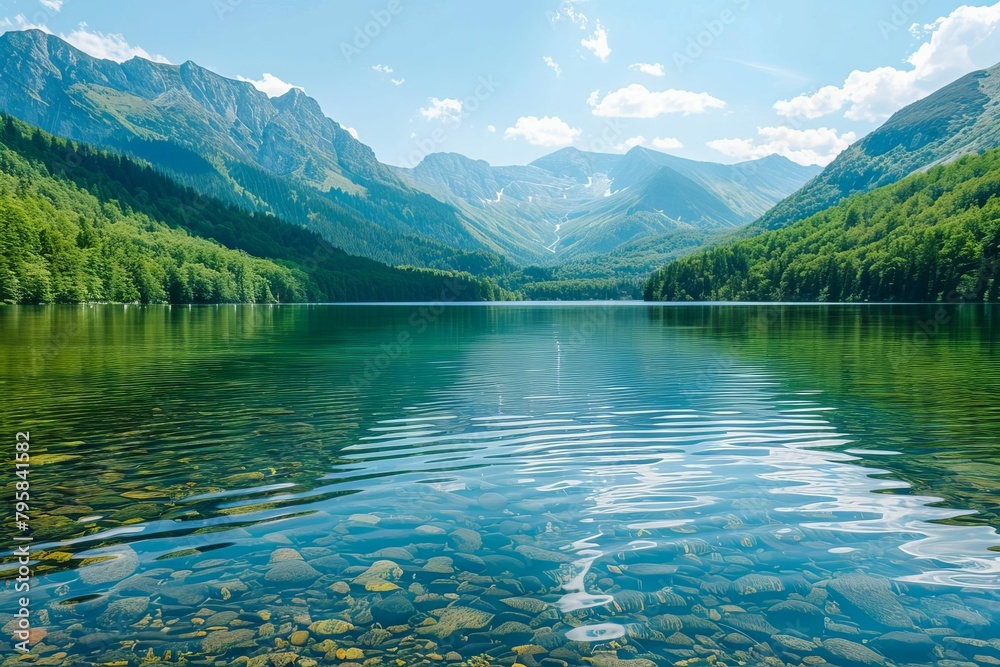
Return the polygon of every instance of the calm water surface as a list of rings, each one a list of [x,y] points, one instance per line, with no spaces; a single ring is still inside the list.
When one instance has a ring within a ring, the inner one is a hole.
[[[31,531],[35,578],[31,591],[33,664],[175,665],[490,665],[632,667],[663,665],[1000,665],[1000,456],[1000,310],[988,306],[525,306],[49,307],[0,309],[0,423],[12,454],[15,431],[31,431]],[[4,657],[12,656],[13,560],[6,557],[0,603]],[[5,474],[3,532],[12,537],[13,466]]]

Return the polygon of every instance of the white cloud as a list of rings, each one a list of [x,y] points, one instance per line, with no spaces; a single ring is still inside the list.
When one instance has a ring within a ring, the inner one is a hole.
[[[841,86],[828,85],[814,93],[776,102],[774,108],[781,116],[813,119],[846,109],[844,114],[847,119],[872,121],[884,119],[904,106],[921,98],[968,72],[993,65],[1000,59],[1000,3],[989,6],[961,6],[948,15],[924,26],[924,31],[930,35],[906,60],[909,68],[903,69],[887,66],[868,71],[853,70]]]
[[[677,150],[683,148],[683,143],[676,138],[670,137],[663,137],[659,138],[654,138],[649,145],[656,150],[664,151]]]
[[[61,38],[78,49],[96,58],[124,62],[134,57],[138,57],[148,60],[161,63],[170,63],[167,59],[160,55],[152,55],[141,47],[130,45],[122,34],[112,33],[107,34],[95,31],[89,31],[87,23],[81,23],[77,29],[68,34],[59,34]],[[37,29],[50,34],[54,34],[46,25],[29,22],[23,15],[16,15],[14,19],[4,18],[0,23],[0,33],[10,29],[20,30]]]
[[[683,144],[678,139],[670,137],[654,138],[648,141],[644,136],[640,135],[626,139],[622,144],[614,146],[615,150],[625,152],[637,146],[641,146],[650,147],[657,150],[664,151],[675,150],[683,148]]]
[[[588,97],[588,104],[593,107],[593,115],[615,118],[651,118],[670,113],[680,113],[684,114],[701,113],[714,108],[725,108],[725,102],[706,93],[696,93],[688,91],[671,89],[660,92],[649,91],[646,87],[640,84],[633,84],[608,94],[601,100],[599,91],[595,91]]]
[[[576,25],[581,29],[586,29],[588,23],[588,19],[586,15],[576,10],[571,0],[564,2],[560,10],[555,12],[552,16],[552,21],[555,22],[565,19]]]
[[[48,9],[54,12],[61,12],[63,4],[63,0],[39,0],[40,4],[41,4]]]
[[[793,69],[751,61],[738,59],[733,59],[732,62],[736,63],[755,70],[765,73],[774,77],[780,79],[793,83],[800,83],[808,81],[809,77]]]
[[[405,79],[401,78],[399,79],[391,79],[392,84],[396,86],[403,85],[401,84],[405,83]]]
[[[491,124],[492,125],[488,125],[487,130],[490,133],[495,133],[497,130],[496,126]]]
[[[372,67],[372,69],[379,72],[388,74],[393,73],[394,70],[390,67],[385,65],[377,64]]]
[[[60,35],[63,39],[75,47],[96,58],[105,59],[120,62],[124,62],[132,58],[137,57],[160,63],[170,63],[167,59],[160,55],[151,55],[141,47],[130,45],[122,34],[112,33],[107,34],[95,31],[89,31],[86,23],[81,23],[77,29],[67,35]]]
[[[625,152],[637,146],[645,145],[646,141],[645,137],[641,135],[633,137],[627,139],[621,143],[610,147],[616,152]]]
[[[262,92],[271,98],[278,97],[287,93],[294,88],[304,91],[304,88],[285,82],[269,73],[264,73],[260,80],[256,80],[239,76],[237,78],[238,80],[249,83]]]
[[[720,139],[707,142],[709,147],[731,157],[741,160],[757,159],[774,154],[778,154],[800,164],[807,165],[817,164],[823,166],[829,164],[841,152],[857,140],[855,132],[840,134],[835,129],[825,128],[803,130],[795,129],[785,126],[776,127],[759,127],[757,139]]]
[[[462,117],[463,104],[461,100],[451,98],[439,99],[435,97],[430,100],[431,103],[429,107],[419,109],[420,114],[429,120],[435,120],[447,123],[456,123],[460,121]]]
[[[553,70],[556,76],[562,76],[562,71],[561,67],[552,57],[548,56],[543,56],[543,60],[546,65]]]
[[[638,71],[652,76],[661,77],[665,76],[665,70],[663,65],[659,63],[652,64],[644,63],[637,63],[630,65],[630,69]]]
[[[51,30],[44,24],[37,24],[29,22],[24,15],[19,14],[12,19],[5,17],[0,23],[0,34],[9,30],[24,30],[37,29],[49,34],[53,34]]]
[[[554,147],[569,146],[581,135],[581,130],[573,127],[557,117],[544,117],[528,116],[519,118],[514,127],[510,127],[505,130],[504,139],[522,138],[530,144],[539,146]]]
[[[355,140],[359,140],[359,134],[355,128],[346,126],[340,123],[340,127],[349,133]]]
[[[606,62],[612,51],[608,44],[608,33],[599,20],[596,25],[595,31],[592,37],[581,40],[581,45],[590,51],[603,62]]]

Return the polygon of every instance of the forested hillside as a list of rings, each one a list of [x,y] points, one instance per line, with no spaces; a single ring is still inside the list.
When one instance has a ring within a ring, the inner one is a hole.
[[[700,300],[769,301],[1000,301],[1000,257],[1000,148],[979,156],[968,156],[863,195],[853,195],[836,206],[786,227],[704,251],[675,261],[654,274],[646,284],[646,300],[683,301]]]
[[[0,110],[53,134],[134,157],[152,164],[179,182],[240,208],[274,215],[311,229],[347,252],[391,264],[412,264],[434,268],[463,270],[501,259],[488,251],[489,242],[470,231],[454,208],[404,185],[374,153],[334,120],[326,117],[318,103],[296,88],[272,99],[248,83],[223,77],[190,61],[178,66],[136,58],[121,63],[88,55],[56,36],[35,29],[0,33]]]
[[[745,229],[744,236],[785,226],[835,205],[845,197],[894,183],[913,172],[969,154],[977,154],[1000,146],[1000,64],[988,69],[971,73],[897,112],[880,127],[845,150],[818,176]]]
[[[147,166],[87,146],[61,140],[5,115],[0,120],[0,303],[70,303],[90,301],[187,303],[394,300],[479,300],[511,297],[492,283],[463,274],[395,269],[371,260],[349,256],[310,231],[266,215],[248,213],[182,187]]]

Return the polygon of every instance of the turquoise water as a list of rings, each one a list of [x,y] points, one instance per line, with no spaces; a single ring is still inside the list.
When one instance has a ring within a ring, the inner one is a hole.
[[[1000,546],[997,490],[1000,479],[1000,311],[986,306],[666,306],[566,305],[494,306],[68,307],[0,309],[0,418],[12,451],[15,431],[31,431],[32,650],[33,664],[392,665],[723,665],[1000,665]],[[8,638],[18,606],[9,557],[0,614]],[[6,476],[5,508],[14,496],[13,464]],[[8,510],[3,531],[18,535]]]

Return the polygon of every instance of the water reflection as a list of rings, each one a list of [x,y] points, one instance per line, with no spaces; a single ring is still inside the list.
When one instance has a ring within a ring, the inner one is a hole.
[[[146,652],[252,658],[281,651],[343,663],[350,648],[381,660],[468,662],[485,654],[509,664],[517,647],[534,646],[522,662],[632,659],[664,664],[711,656],[722,664],[813,657],[858,664],[867,642],[898,662],[913,661],[886,631],[904,628],[930,641],[927,655],[975,658],[978,652],[945,639],[996,635],[1000,582],[995,500],[999,381],[993,310],[959,308],[942,334],[915,347],[908,333],[927,315],[922,308],[608,307],[599,319],[586,307],[453,307],[419,333],[410,325],[411,307],[0,309],[0,383],[19,392],[4,409],[9,424],[32,424],[37,517],[36,603],[49,613],[41,655],[70,654],[104,662],[141,661]],[[83,638],[104,628],[136,645],[92,644]],[[225,615],[209,626],[201,610]],[[412,342],[393,348],[405,331]]]

